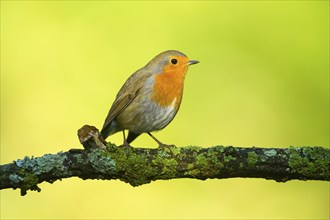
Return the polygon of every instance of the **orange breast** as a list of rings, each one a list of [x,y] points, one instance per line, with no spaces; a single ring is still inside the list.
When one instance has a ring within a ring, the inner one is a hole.
[[[164,72],[155,76],[154,90],[151,99],[156,102],[160,105],[165,107],[170,106],[176,97],[176,101],[175,106],[176,108],[180,105],[183,89],[183,85],[184,77],[186,70],[186,69],[183,70],[178,72],[177,70],[171,69],[165,69]]]

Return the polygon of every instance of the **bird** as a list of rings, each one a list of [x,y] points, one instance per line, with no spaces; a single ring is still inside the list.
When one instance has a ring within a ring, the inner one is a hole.
[[[141,134],[146,133],[158,143],[159,147],[165,147],[167,146],[153,136],[150,132],[159,131],[166,127],[174,118],[178,111],[182,100],[184,81],[189,65],[200,63],[198,60],[189,60],[185,54],[176,50],[168,50],[159,54],[149,61],[146,65],[135,72],[128,78],[119,91],[107,115],[101,131],[101,136],[105,139],[109,136],[119,132],[123,132],[124,143],[127,153],[131,142],[135,140]],[[125,130],[128,130],[128,137],[125,136]]]

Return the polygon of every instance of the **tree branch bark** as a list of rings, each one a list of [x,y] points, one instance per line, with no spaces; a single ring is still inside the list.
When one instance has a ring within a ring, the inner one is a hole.
[[[330,149],[321,147],[262,148],[252,147],[253,148],[216,146],[207,148],[193,146],[183,147],[170,146],[164,149],[130,148],[127,155],[125,147],[119,147],[110,143],[106,144],[100,137],[96,128],[90,126],[80,129],[78,135],[85,148],[84,150],[72,150],[55,154],[46,154],[40,157],[25,157],[8,164],[0,165],[0,189],[12,188],[21,190],[21,195],[25,195],[29,189],[40,191],[38,184],[45,181],[52,183],[63,178],[78,177],[85,179],[100,179],[107,180],[118,179],[134,186],[138,186],[156,180],[165,180],[181,178],[190,178],[204,180],[210,178],[224,179],[223,178],[243,177],[271,179],[280,182],[291,180],[330,180]]]

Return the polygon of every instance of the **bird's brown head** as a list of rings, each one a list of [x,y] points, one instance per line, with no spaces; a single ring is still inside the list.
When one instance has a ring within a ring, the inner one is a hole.
[[[164,52],[163,52],[158,55],[151,60],[147,65],[147,68],[150,69],[153,74],[172,74],[176,75],[176,77],[184,78],[187,71],[189,65],[192,65],[197,63],[200,61],[194,60],[189,60],[189,59],[186,55],[181,52],[174,50],[169,50]]]

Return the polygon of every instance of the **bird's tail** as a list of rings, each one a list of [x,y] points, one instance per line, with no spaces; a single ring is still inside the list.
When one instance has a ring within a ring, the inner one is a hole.
[[[109,136],[119,131],[115,128],[117,127],[112,124],[114,123],[111,123],[103,127],[100,133],[101,133],[101,135],[104,139],[104,140]]]
[[[102,139],[106,139],[109,135],[109,133],[110,133],[107,129],[103,128],[100,133],[102,134],[100,135],[104,138]]]

